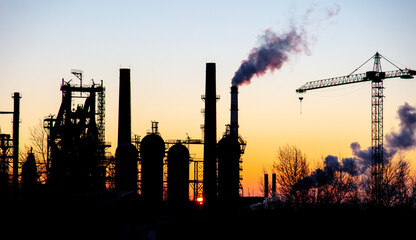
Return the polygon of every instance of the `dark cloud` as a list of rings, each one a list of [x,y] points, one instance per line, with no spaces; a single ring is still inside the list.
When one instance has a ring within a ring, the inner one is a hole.
[[[399,150],[410,150],[416,146],[416,137],[415,133],[416,127],[416,107],[411,106],[405,101],[404,105],[400,106],[397,112],[400,120],[400,127],[398,132],[393,131],[387,134],[386,135],[386,142],[388,147]]]

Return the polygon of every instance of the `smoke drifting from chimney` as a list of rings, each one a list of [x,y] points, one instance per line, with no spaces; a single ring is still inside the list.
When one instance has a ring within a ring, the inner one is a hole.
[[[411,106],[405,101],[404,105],[400,106],[397,112],[400,120],[400,128],[398,132],[393,132],[386,134],[386,138],[387,146],[394,149],[401,150],[408,150],[416,146],[416,137],[415,133],[416,129],[416,107]]]
[[[308,54],[310,53],[307,40],[306,39],[306,33],[303,29],[299,32],[293,28],[290,32],[280,35],[280,36],[269,29],[260,37],[261,41],[260,46],[252,49],[247,59],[242,61],[242,63],[232,79],[232,85],[237,86],[245,84],[249,84],[253,76],[260,76],[266,73],[267,70],[273,71],[280,69],[289,58],[289,54],[295,54],[304,51]]]
[[[387,162],[391,160],[397,152],[401,150],[404,151],[410,150],[416,146],[416,107],[410,106],[406,101],[397,111],[400,122],[400,127],[398,132],[393,131],[386,134],[386,148],[383,149],[385,158],[384,161]],[[366,149],[361,149],[360,143],[354,142],[350,146],[352,152],[355,157],[352,159],[356,159],[360,164],[362,174],[370,166],[371,162],[371,146]]]
[[[309,175],[298,181],[293,187],[293,191],[301,190],[305,190],[321,186],[327,184],[332,184],[334,171],[345,172],[353,176],[365,174],[371,165],[372,147],[362,149],[358,142],[353,142],[350,146],[354,157],[350,158],[343,158],[341,164],[338,160],[338,157],[330,155],[327,156],[324,161],[324,168],[322,169],[318,168]],[[398,132],[393,131],[387,134],[386,135],[387,148],[383,148],[384,154],[384,165],[391,161],[396,153],[401,150],[410,150],[416,146],[416,107],[410,106],[406,101],[404,105],[400,106],[397,112],[400,120],[400,128]]]
[[[308,55],[310,55],[309,45],[311,41],[304,26],[313,24],[319,26],[322,21],[330,18],[338,14],[340,10],[340,6],[336,5],[331,8],[326,7],[318,11],[314,8],[309,8],[303,16],[303,22],[302,26],[298,28],[292,24],[290,30],[282,34],[278,34],[269,29],[264,32],[264,34],[259,37],[260,41],[260,45],[252,49],[247,59],[243,60],[240,66],[232,79],[232,86],[239,86],[245,84],[250,84],[251,80],[254,76],[261,76],[268,71],[272,72],[280,69],[289,59],[291,55],[299,54],[303,52]],[[310,19],[315,18],[315,16],[311,16],[313,12],[317,12],[320,14],[321,18],[315,21]],[[316,40],[313,36],[312,39]]]

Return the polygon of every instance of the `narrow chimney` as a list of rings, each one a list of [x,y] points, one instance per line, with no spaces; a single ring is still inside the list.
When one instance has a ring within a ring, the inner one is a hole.
[[[230,131],[232,136],[234,136],[238,137],[238,127],[239,129],[238,120],[238,86],[235,85],[231,87],[231,110],[230,127]]]
[[[119,105],[118,140],[118,146],[116,150],[115,180],[115,187],[117,191],[130,191],[137,192],[137,160],[138,154],[137,150],[133,144],[131,144],[131,108],[130,75],[130,69],[120,69]]]
[[[268,198],[269,192],[269,187],[268,178],[268,174],[264,174],[264,198]]]
[[[217,98],[216,95],[216,67],[215,63],[206,63],[206,76],[205,109],[204,141],[204,162],[203,185],[203,192],[204,202],[206,206],[211,205],[215,201],[217,193],[216,159],[216,102]]]
[[[272,175],[272,190],[271,188],[272,192],[272,198],[276,193],[276,175],[274,172]]]
[[[12,181],[13,185],[13,189],[17,189],[18,188],[19,170],[18,172],[19,158],[19,136],[20,114],[20,99],[21,97],[19,92],[14,92],[13,98],[14,100],[13,121],[13,177]]]
[[[118,145],[125,143],[131,143],[131,106],[130,75],[130,69],[121,68],[120,71],[119,99],[119,108],[118,131]]]

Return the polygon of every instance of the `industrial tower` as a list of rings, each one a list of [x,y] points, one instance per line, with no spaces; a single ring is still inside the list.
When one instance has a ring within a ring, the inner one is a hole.
[[[372,103],[371,126],[372,142],[371,163],[374,170],[375,176],[374,176],[376,184],[381,181],[382,173],[380,169],[382,169],[384,165],[383,142],[383,88],[383,80],[389,78],[394,78],[399,77],[403,79],[412,79],[415,74],[416,76],[416,71],[407,68],[403,69],[400,68],[377,52],[374,55],[359,67],[347,76],[344,76],[308,82],[296,90],[296,92],[301,93],[311,90],[335,86],[371,81],[371,105]],[[354,74],[361,67],[372,59],[374,59],[373,71],[368,71],[364,73]],[[382,58],[397,68],[398,70],[382,72],[381,61]]]
[[[75,75],[80,81],[79,85],[71,84],[71,80],[67,81],[62,80],[61,90],[62,94],[62,101],[57,115],[51,115],[44,119],[44,128],[48,130],[47,168],[48,180],[48,184],[64,191],[70,190],[80,191],[103,190],[105,187],[105,164],[106,162],[105,151],[110,146],[105,143],[105,91],[102,80],[99,85],[92,81],[92,85],[82,85],[82,70],[72,70],[71,73]]]

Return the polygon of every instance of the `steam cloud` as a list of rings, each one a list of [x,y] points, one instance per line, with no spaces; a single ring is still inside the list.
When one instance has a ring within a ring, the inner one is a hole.
[[[345,172],[353,176],[364,175],[371,165],[372,148],[369,147],[363,150],[358,142],[353,142],[350,146],[354,157],[350,158],[343,158],[341,164],[338,160],[338,157],[330,155],[327,156],[324,161],[324,169],[317,169],[309,175],[300,180],[293,186],[292,190],[306,190],[326,185],[330,185],[333,184],[335,171]],[[386,135],[387,149],[383,148],[384,164],[388,163],[399,150],[409,150],[416,147],[416,107],[410,106],[406,101],[404,105],[400,106],[397,112],[400,120],[400,128],[398,132],[392,131]]]
[[[416,146],[416,138],[415,134],[416,126],[416,108],[412,106],[411,107],[406,101],[403,106],[400,106],[397,112],[400,120],[400,128],[398,132],[392,132],[386,135],[386,140],[388,147],[399,150],[408,150]]]
[[[416,107],[411,106],[405,101],[404,105],[400,106],[397,112],[400,120],[400,128],[398,132],[393,131],[386,134],[386,143],[387,148],[383,148],[384,155],[384,162],[386,163],[391,160],[396,153],[401,150],[409,150],[416,147]],[[370,146],[366,149],[361,149],[360,143],[354,142],[350,146],[352,152],[355,157],[350,159],[352,161],[356,161],[360,168],[360,174],[364,173],[368,168],[371,164],[371,158],[372,150]]]
[[[311,24],[311,14],[317,9],[313,8],[309,8],[303,17],[303,26],[298,29],[293,25],[288,32],[279,35],[271,30],[269,29],[265,31],[263,35],[260,36],[260,45],[252,49],[247,59],[243,61],[232,79],[232,86],[238,86],[250,83],[253,76],[261,76],[267,72],[268,70],[272,72],[281,68],[284,63],[288,61],[290,56],[304,52],[308,55],[310,55],[309,42],[305,28],[305,25]],[[340,10],[340,6],[336,5],[332,8],[325,8],[320,11],[320,16],[324,16],[324,18],[319,19],[319,22],[326,20],[338,14]]]
[[[358,176],[358,168],[356,160],[351,158],[346,158],[342,160],[342,164],[338,161],[338,157],[329,155],[324,159],[324,168],[322,169],[318,168],[308,176],[304,177],[293,185],[292,190],[295,191],[302,190],[306,190],[327,185],[333,185],[335,180],[335,172],[346,172],[353,176]]]
[[[361,145],[357,142],[353,142],[350,146],[352,152],[355,157],[351,159],[356,160],[358,167],[359,165],[359,174],[361,174],[365,173],[367,169],[371,166],[372,151],[372,147],[371,146],[365,149],[361,149]],[[383,147],[383,158],[384,164],[387,164],[393,157],[396,154],[397,150],[393,149],[387,149]]]
[[[294,53],[299,53],[303,50],[309,53],[308,44],[306,40],[306,33],[303,29],[300,33],[294,29],[287,33],[280,36],[270,30],[265,31],[264,35],[261,36],[261,46],[252,49],[248,57],[248,59],[244,60],[235,74],[232,80],[232,86],[236,85],[249,84],[254,75],[259,76],[265,74],[267,70],[273,71],[281,68],[285,62],[289,59],[289,54]]]

